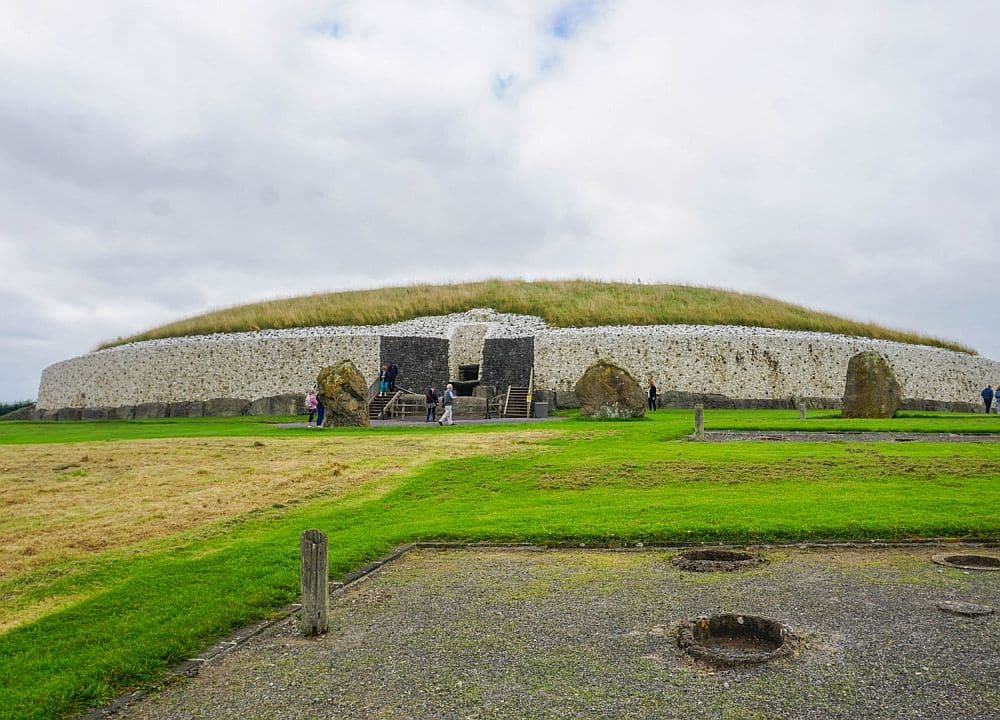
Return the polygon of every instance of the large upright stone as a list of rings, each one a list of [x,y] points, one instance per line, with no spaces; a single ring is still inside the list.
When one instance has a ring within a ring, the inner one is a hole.
[[[319,389],[318,398],[323,404],[325,409],[324,427],[339,426],[369,426],[369,408],[365,398],[367,387],[364,377],[350,360],[343,360],[332,366],[323,368],[318,376],[317,383]]]
[[[580,403],[581,416],[610,419],[625,419],[643,417],[645,413],[646,398],[645,394],[637,381],[625,370],[609,362],[601,360],[591,365],[575,385],[574,392]]]
[[[893,417],[899,408],[901,401],[901,389],[891,367],[884,357],[873,351],[866,351],[857,354],[849,360],[843,402],[842,416],[846,418],[886,418]]]

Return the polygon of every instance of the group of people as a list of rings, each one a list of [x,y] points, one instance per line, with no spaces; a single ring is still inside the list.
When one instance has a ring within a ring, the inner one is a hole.
[[[984,402],[986,415],[992,412],[1000,414],[1000,385],[999,383],[996,389],[989,385],[982,391],[981,395]]]
[[[426,422],[436,422],[440,425],[454,425],[453,412],[453,404],[455,396],[453,384],[447,383],[443,398],[439,397],[434,387],[429,388],[425,398],[426,410]],[[306,393],[305,406],[308,416],[308,423],[312,424],[315,416],[316,426],[322,426],[325,414],[325,408],[315,388]],[[378,381],[380,395],[392,394],[396,391],[395,381],[399,373],[399,368],[394,362],[383,366],[380,372]],[[443,401],[443,412],[440,419],[436,418],[437,408]]]
[[[382,366],[378,377],[379,387],[379,395],[383,396],[387,394],[395,393],[396,389],[396,380],[399,374],[399,368],[396,363],[389,363]]]
[[[443,412],[440,419],[436,418],[437,407],[442,401],[434,387],[430,387],[425,397],[426,413],[425,422],[436,422],[440,425],[455,425],[452,414],[455,395],[453,384],[447,383],[443,399]],[[311,390],[306,396],[305,406],[308,413],[308,423],[312,423],[315,415],[317,425],[322,426],[325,409],[315,390]],[[395,381],[399,371],[395,363],[384,365],[379,376],[379,391],[381,395],[395,391]],[[1000,383],[995,390],[990,384],[981,392],[986,414],[995,413],[1000,414]],[[647,380],[647,389],[646,393],[648,409],[653,412],[657,407],[658,391],[651,375]]]
[[[454,425],[453,414],[453,403],[455,396],[453,385],[448,383],[445,390],[443,401],[444,410],[440,419],[436,420],[439,425]],[[425,403],[427,412],[425,422],[435,422],[437,407],[441,401],[434,387],[430,387],[425,397]]]

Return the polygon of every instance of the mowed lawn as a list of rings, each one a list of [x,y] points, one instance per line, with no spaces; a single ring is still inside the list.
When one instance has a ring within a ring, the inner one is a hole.
[[[682,439],[693,428],[690,411],[659,411],[643,421],[612,423],[569,419],[528,425],[391,428],[364,430],[287,430],[257,418],[91,423],[0,423],[0,718],[59,718],[102,703],[129,688],[154,680],[172,665],[201,651],[233,628],[270,615],[298,595],[298,535],[315,527],[329,533],[331,573],[334,579],[404,542],[419,540],[566,542],[592,544],[946,538],[1000,538],[1000,444],[692,443]],[[707,428],[870,429],[947,432],[1000,432],[997,418],[919,414],[861,425],[821,413],[800,422],[795,411],[706,411]]]

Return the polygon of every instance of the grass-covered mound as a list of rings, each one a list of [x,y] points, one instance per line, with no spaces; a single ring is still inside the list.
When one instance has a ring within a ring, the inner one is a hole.
[[[968,347],[911,332],[892,330],[873,323],[854,321],[762,296],[693,286],[611,283],[581,280],[545,281],[489,280],[452,285],[420,285],[318,294],[236,306],[185,319],[101,345],[107,347],[141,340],[269,329],[324,326],[378,325],[487,307],[501,312],[539,316],[554,327],[587,327],[607,325],[646,325],[671,324],[734,325],[835,333],[941,347],[975,354]]]

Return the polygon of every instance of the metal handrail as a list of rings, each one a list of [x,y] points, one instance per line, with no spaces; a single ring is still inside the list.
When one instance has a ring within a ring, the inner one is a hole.
[[[503,416],[506,417],[508,408],[511,390],[512,385],[508,385],[508,388],[503,410]]]

